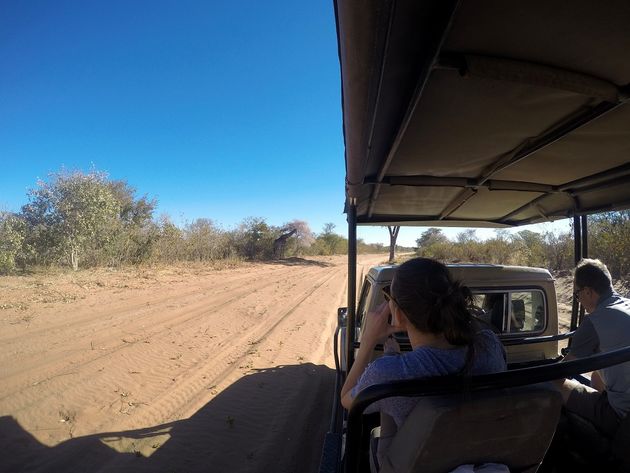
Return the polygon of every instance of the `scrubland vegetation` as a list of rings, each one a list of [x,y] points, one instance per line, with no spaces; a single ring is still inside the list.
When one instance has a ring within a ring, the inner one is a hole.
[[[208,218],[200,218],[183,225],[176,225],[167,215],[155,216],[156,201],[146,196],[138,197],[134,188],[125,181],[110,180],[103,172],[93,171],[88,173],[61,171],[38,183],[27,195],[28,201],[18,213],[0,213],[0,274],[37,267],[68,266],[75,268],[187,262],[225,262],[247,260],[266,260],[282,257],[343,254],[347,252],[348,240],[336,233],[334,224],[328,222],[319,233],[313,232],[306,221],[294,220],[281,226],[269,225],[263,217],[246,217],[236,228],[224,229]],[[538,233],[526,230],[511,234],[504,230],[497,230],[494,237],[483,241],[478,239],[474,230],[463,231],[453,242],[438,228],[428,228],[417,238],[417,254],[449,262],[481,262],[545,267],[553,271],[569,270],[573,265],[573,233]],[[630,211],[607,213],[589,217],[589,243],[591,256],[602,258],[615,277],[626,277],[630,271]],[[360,253],[389,251],[383,244],[367,244],[359,239],[358,248]]]
[[[89,173],[61,171],[40,182],[27,193],[28,201],[18,213],[0,213],[0,274],[36,267],[69,266],[75,269],[92,267],[185,262],[218,262],[248,260],[264,260],[289,256],[342,254],[347,252],[347,239],[336,233],[334,224],[327,223],[320,233],[314,233],[305,221],[295,220],[278,227],[268,224],[263,217],[246,217],[236,228],[224,229],[208,218],[200,218],[183,225],[176,225],[168,215],[154,216],[157,201],[146,196],[138,197],[134,188],[125,181],[110,180],[105,173],[94,171]],[[383,245],[369,245],[359,241],[359,250],[363,252],[385,252]]]
[[[555,272],[572,269],[574,265],[573,232],[550,232],[538,233],[528,230],[524,230],[511,234],[504,230],[497,230],[494,237],[483,241],[477,238],[474,230],[467,230],[459,234],[455,241],[451,241],[438,228],[428,228],[417,240],[417,254],[449,262],[460,262],[506,264],[543,267]],[[605,262],[614,278],[627,277],[630,273],[630,211],[604,213],[588,217],[589,244],[589,256],[600,259]]]

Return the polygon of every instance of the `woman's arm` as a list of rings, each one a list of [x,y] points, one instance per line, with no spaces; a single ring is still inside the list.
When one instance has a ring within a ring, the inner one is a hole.
[[[341,403],[347,409],[349,409],[354,399],[351,392],[357,383],[371,359],[373,351],[376,345],[385,341],[389,335],[401,330],[400,328],[389,324],[388,319],[390,314],[389,305],[385,302],[376,308],[376,310],[367,314],[366,324],[362,334],[360,346],[356,358],[341,390]]]
[[[602,392],[606,390],[606,387],[604,382],[599,371],[593,371],[591,375],[591,387],[597,390],[597,391]]]

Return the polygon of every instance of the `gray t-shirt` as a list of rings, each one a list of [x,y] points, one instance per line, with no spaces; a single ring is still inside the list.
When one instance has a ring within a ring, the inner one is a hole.
[[[610,351],[630,346],[630,300],[621,297],[615,293],[608,293],[601,297],[595,310],[585,318],[573,337],[571,344],[570,353],[578,358],[586,357],[598,353]],[[599,370],[606,387],[608,402],[619,415],[623,417],[630,411],[630,362],[620,364]]]
[[[369,386],[399,380],[425,378],[459,373],[466,362],[467,347],[448,349],[441,349],[429,347],[418,347],[412,351],[401,354],[392,354],[381,357],[369,364],[352,391],[353,398],[363,389]],[[503,346],[495,334],[490,330],[485,329],[478,332],[475,344],[475,351],[471,370],[471,374],[484,374],[506,370],[506,354]],[[392,417],[398,429],[417,403],[417,399],[402,397],[392,397],[375,402],[366,409],[365,413],[375,412],[379,411]]]

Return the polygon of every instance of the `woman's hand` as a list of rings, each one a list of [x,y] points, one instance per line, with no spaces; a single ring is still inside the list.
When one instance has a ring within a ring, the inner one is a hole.
[[[366,317],[366,321],[364,329],[361,335],[361,346],[365,345],[370,347],[372,349],[375,345],[385,342],[389,336],[396,332],[401,331],[401,327],[390,325],[389,320],[391,314],[388,302],[383,302],[373,311],[368,313]]]
[[[353,403],[352,389],[357,383],[360,376],[373,356],[373,351],[376,344],[384,342],[390,335],[401,330],[401,327],[390,325],[389,320],[390,312],[388,303],[384,302],[373,311],[367,314],[364,328],[361,335],[361,343],[354,363],[351,368],[341,389],[341,403],[348,410]]]

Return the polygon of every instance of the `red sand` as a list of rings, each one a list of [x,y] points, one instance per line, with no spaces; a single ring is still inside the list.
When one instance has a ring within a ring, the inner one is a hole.
[[[332,342],[338,306],[346,305],[346,257],[312,259],[294,259],[271,264],[245,264],[233,269],[213,270],[202,267],[115,271],[101,270],[43,276],[0,277],[0,438],[5,452],[0,458],[0,471],[73,471],[80,472],[123,471],[316,472],[331,410],[334,381]],[[384,255],[362,257],[367,266],[383,261]]]

